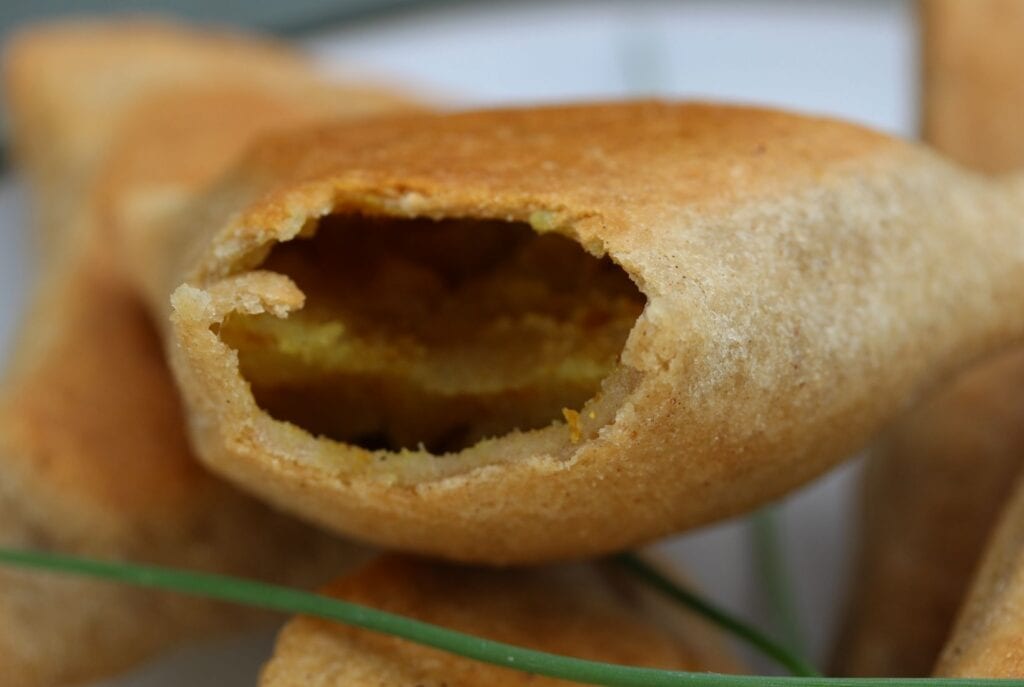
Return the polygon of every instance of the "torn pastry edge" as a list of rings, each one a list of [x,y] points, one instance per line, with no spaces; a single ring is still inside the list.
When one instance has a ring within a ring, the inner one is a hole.
[[[265,456],[312,466],[342,480],[367,478],[391,484],[415,485],[465,477],[477,470],[523,460],[540,461],[564,468],[615,428],[622,416],[629,413],[649,370],[654,371],[662,364],[642,352],[637,343],[655,294],[647,291],[640,269],[610,252],[605,241],[579,230],[590,221],[604,222],[592,214],[539,203],[535,199],[509,200],[485,208],[447,200],[444,193],[426,193],[402,187],[388,191],[345,188],[339,179],[298,187],[260,202],[236,217],[207,244],[197,270],[171,294],[172,362],[185,396],[198,411],[190,414],[193,430],[208,436],[213,429],[224,448],[251,453],[254,442]],[[288,276],[258,268],[276,244],[314,235],[321,219],[333,214],[354,214],[399,220],[424,219],[487,220],[526,224],[539,234],[555,232],[573,241],[595,258],[609,257],[629,277],[645,300],[645,307],[631,328],[614,368],[601,381],[601,388],[579,408],[576,422],[554,417],[547,427],[524,431],[514,430],[446,455],[420,449],[372,450],[316,435],[290,422],[276,419],[259,406],[240,368],[238,353],[219,338],[219,326],[230,313],[269,314],[282,318],[304,306],[304,294]],[[623,390],[613,394],[604,393],[609,386]]]

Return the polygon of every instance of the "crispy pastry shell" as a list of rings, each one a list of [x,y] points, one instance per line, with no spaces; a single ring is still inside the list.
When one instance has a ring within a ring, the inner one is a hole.
[[[500,571],[458,567],[389,555],[335,581],[324,590],[329,595],[438,624],[448,628],[512,644],[575,657],[631,665],[695,671],[738,672],[739,665],[715,630],[689,614],[665,610],[663,599],[653,599],[632,580],[607,567],[594,564]],[[260,687],[368,687],[380,685],[421,685],[425,687],[501,686],[570,684],[476,662],[400,640],[311,618],[301,617],[292,620],[280,633],[273,658],[263,669]]]
[[[468,561],[499,563],[563,559],[612,551],[743,511],[800,485],[859,448],[930,385],[980,355],[1017,339],[1024,249],[1017,189],[964,173],[919,148],[850,125],[757,109],[694,104],[629,103],[439,115],[413,115],[352,127],[316,127],[265,138],[205,197],[144,231],[152,260],[136,262],[136,276],[159,317],[172,294],[167,348],[187,405],[194,444],[203,460],[215,470],[279,506],[344,533],[376,544]],[[278,243],[307,240],[330,214],[374,220],[506,220],[570,238],[595,256],[606,256],[626,272],[647,301],[599,392],[565,423],[497,436],[440,457],[423,450],[378,451],[314,435],[261,409],[240,369],[238,354],[218,333],[232,315],[286,317],[302,310],[306,295],[287,275],[260,267]]]

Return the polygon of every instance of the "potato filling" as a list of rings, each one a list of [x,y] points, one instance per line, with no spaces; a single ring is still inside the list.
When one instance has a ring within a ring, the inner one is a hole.
[[[221,326],[221,339],[238,351],[241,369],[259,405],[273,416],[329,438],[373,449],[423,448],[434,453],[456,452],[488,437],[545,427],[563,418],[563,409],[579,408],[599,391],[601,382],[615,366],[629,332],[644,306],[644,298],[622,269],[606,258],[596,259],[571,239],[552,233],[539,234],[525,224],[498,221],[403,219],[334,215],[321,220],[314,236],[276,245],[261,267],[290,276],[306,295],[306,306],[283,320],[270,315],[233,315]]]

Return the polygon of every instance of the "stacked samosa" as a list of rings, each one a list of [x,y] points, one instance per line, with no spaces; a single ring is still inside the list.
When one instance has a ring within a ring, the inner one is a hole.
[[[211,469],[282,509],[361,541],[464,561],[522,564],[606,553],[740,512],[784,494],[853,452],[934,387],[982,356],[1018,342],[1024,334],[1024,187],[971,175],[923,149],[851,125],[753,108],[649,102],[440,114],[416,112],[357,122],[336,117],[409,108],[392,94],[326,86],[289,58],[264,58],[264,49],[221,40],[209,49],[217,68],[201,59],[211,39],[163,61],[174,30],[131,28],[123,44],[109,40],[124,28],[71,27],[26,38],[11,60],[11,98],[25,162],[46,211],[48,276],[40,286],[38,332],[20,350],[10,393],[32,395],[78,381],[77,391],[39,404],[41,418],[63,402],[78,404],[58,416],[88,420],[68,445],[124,461],[136,446],[184,424],[199,458]],[[189,563],[187,557],[148,530],[161,528],[210,554],[196,564],[230,570],[221,553],[245,542],[253,504],[230,492],[216,507],[171,505],[154,520],[117,515],[109,521],[133,529],[102,544],[82,537],[81,551]],[[36,493],[57,485],[54,512],[75,503],[49,475],[51,455],[21,400],[12,403],[5,443],[34,470],[12,471],[12,507],[31,515]],[[165,412],[173,403],[147,333],[133,348],[160,390],[101,382],[119,378],[130,353],[107,354],[116,294],[141,330],[155,321],[184,401],[183,420]],[[210,547],[184,515],[232,523],[231,499],[241,500],[239,526]],[[96,336],[95,364],[68,370],[66,351],[87,330]],[[162,47],[113,81],[103,67],[148,44],[148,35]],[[143,465],[146,510],[166,481]],[[293,526],[268,513],[268,529],[294,545]],[[203,482],[182,449],[166,461]],[[154,406],[153,430],[131,413]],[[189,504],[202,489],[186,483],[179,497]],[[272,554],[288,570],[302,556]],[[85,296],[98,282],[113,295]]]
[[[291,521],[202,471],[187,443],[184,416],[151,321],[119,265],[109,230],[98,207],[97,177],[109,150],[144,101],[174,93],[208,94],[190,99],[188,124],[160,132],[166,147],[178,151],[178,160],[141,149],[140,160],[170,188],[187,193],[218,175],[256,133],[286,124],[326,117],[343,118],[399,109],[405,100],[382,90],[330,85],[316,78],[300,58],[264,41],[153,23],[130,22],[117,24],[67,24],[36,29],[16,38],[7,50],[6,84],[17,157],[28,177],[39,266],[35,289],[0,399],[0,536],[7,545],[50,548],[107,558],[120,558],[209,570],[304,586],[320,583],[366,557],[358,548]],[[126,668],[171,645],[267,619],[247,610],[92,582],[0,571],[0,657],[4,684],[12,687],[76,683]],[[244,112],[226,108],[227,91],[250,93]],[[320,99],[296,100],[296,90],[321,93]],[[215,136],[216,146],[195,147]]]
[[[325,580],[367,558],[363,551],[291,520],[238,493],[198,468],[185,439],[186,420],[165,365],[151,319],[126,276],[133,255],[118,230],[127,221],[161,214],[216,180],[255,138],[270,131],[320,120],[338,121],[414,108],[406,98],[377,88],[326,83],[299,58],[261,40],[201,32],[165,23],[62,24],[29,31],[14,42],[8,53],[7,78],[19,159],[26,170],[37,216],[41,272],[37,292],[6,383],[0,425],[0,461],[4,539],[9,544],[203,569],[302,586]],[[76,683],[124,669],[173,644],[258,621],[262,616],[244,610],[101,584],[5,571],[0,603],[0,652],[5,686],[34,686]],[[572,611],[603,617],[605,607],[653,646],[627,655],[641,663],[722,671],[735,665],[705,632],[672,630],[581,566],[576,585],[529,590],[531,604],[556,603],[573,596]],[[564,642],[553,627],[540,646],[571,651],[576,642],[588,656],[615,658],[600,630],[569,619]],[[363,571],[358,584],[380,597],[393,591],[392,580]],[[484,627],[497,622],[484,608],[475,622]]]

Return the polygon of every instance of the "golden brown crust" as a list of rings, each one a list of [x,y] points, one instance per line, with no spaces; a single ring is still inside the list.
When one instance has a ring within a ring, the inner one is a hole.
[[[160,359],[158,342],[141,305],[123,286],[111,266],[99,260],[80,267],[67,277],[60,331],[47,355],[49,362],[7,389],[1,421],[6,452],[5,469],[13,469],[21,461],[38,460],[39,466],[23,470],[32,475],[32,485],[22,485],[21,490],[34,494],[33,502],[43,523],[51,519],[82,530],[78,535],[88,538],[90,532],[112,531],[134,524],[123,513],[144,514],[157,523],[176,513],[212,482],[199,465],[190,461],[182,414],[169,377]],[[92,518],[82,519],[83,511],[94,511],[104,526],[97,529]],[[78,460],[42,460],[43,456],[62,456],[78,454]],[[78,518],[58,517],[64,509],[78,514]],[[135,416],[148,420],[144,424],[125,420]]]
[[[689,614],[675,612],[658,617],[650,612],[651,598],[632,581],[613,570],[592,564],[536,569],[499,571],[457,567],[388,555],[329,585],[326,594],[511,644],[582,658],[631,665],[695,671],[736,672],[739,666],[713,629]],[[367,631],[358,630],[312,618],[294,618],[280,633],[273,659],[263,668],[260,687],[416,685],[428,687],[562,685],[567,683],[491,666]]]
[[[52,22],[20,31],[5,46],[4,81],[11,107],[10,120],[15,153],[34,184],[62,179],[65,183],[85,182],[116,143],[129,144],[141,134],[124,129],[149,118],[162,135],[146,140],[160,152],[171,150],[162,173],[151,157],[137,159],[123,174],[146,173],[137,182],[181,180],[189,175],[217,173],[257,131],[319,117],[349,117],[408,107],[411,101],[391,90],[365,84],[332,85],[314,71],[303,57],[268,39],[222,31],[199,31],[165,20],[141,18],[133,20]],[[201,91],[212,104],[183,105],[167,111],[146,103],[151,97],[166,104],[174,101],[174,92]],[[60,198],[38,199],[47,227],[60,229],[68,218],[51,214],[65,205]],[[216,130],[211,123],[234,101],[232,126]],[[71,187],[60,190],[71,196],[85,189]],[[194,154],[181,147],[190,143],[200,147]]]
[[[11,107],[10,122],[14,151],[33,184],[30,189],[59,180],[66,184],[55,197],[33,198],[42,216],[41,230],[64,231],[74,206],[64,199],[84,192],[77,184],[84,183],[118,130],[120,115],[137,99],[172,86],[192,83],[229,84],[235,81],[272,81],[285,84],[297,74],[309,74],[300,58],[268,41],[222,33],[195,31],[169,22],[141,19],[122,21],[73,21],[45,24],[19,31],[4,45],[4,84]]]
[[[103,557],[137,560],[267,579],[305,587],[322,581],[323,571],[359,561],[361,551],[284,517],[202,471],[187,446],[181,408],[146,311],[109,262],[91,253],[80,253],[54,276],[48,308],[33,315],[52,329],[46,351],[2,390],[0,407],[0,541],[8,545],[56,549]],[[40,575],[0,571],[0,656],[6,686],[31,687],[76,682],[120,671],[174,644],[250,624],[268,622],[260,613],[78,580],[58,580]],[[21,334],[31,341],[33,327]]]
[[[398,118],[351,127],[322,127],[264,139],[207,198],[176,218],[169,233],[177,241],[141,269],[157,311],[175,283],[170,349],[200,454],[210,466],[275,504],[353,536],[388,546],[465,560],[501,562],[566,558],[613,550],[744,510],[801,484],[861,445],[929,383],[977,356],[1020,336],[1013,312],[1022,251],[1015,194],[954,169],[922,150],[853,126],[756,109],[704,105],[633,103]],[[421,452],[382,455],[319,439],[259,411],[230,351],[212,330],[230,311],[286,313],[301,306],[303,294],[283,276],[251,269],[275,242],[290,240],[311,221],[333,211],[396,216],[503,218],[566,234],[595,253],[606,253],[632,277],[648,301],[600,398],[587,407],[578,444],[564,425],[499,438],[440,461]]]
[[[285,84],[251,82],[212,86],[206,85],[171,86],[139,100],[123,117],[117,134],[106,151],[96,181],[95,202],[123,270],[144,271],[157,261],[167,237],[151,235],[160,218],[182,205],[227,168],[258,136],[324,120],[346,120],[421,108],[393,92],[358,86],[328,85],[308,73]]]
[[[325,569],[335,571],[362,559],[363,551],[282,516],[206,473],[188,447],[183,413],[150,318],[117,262],[127,251],[114,249],[95,176],[114,141],[131,132],[123,115],[172,94],[203,93],[189,111],[188,133],[199,147],[185,161],[125,169],[126,179],[188,190],[217,175],[257,131],[331,113],[341,116],[387,107],[402,100],[382,92],[321,88],[307,106],[294,97],[320,83],[301,59],[261,41],[226,37],[167,24],[129,22],[42,27],[13,40],[5,72],[21,161],[28,170],[41,230],[53,240],[43,241],[43,273],[0,404],[0,542],[195,568],[303,586],[322,583]],[[0,577],[0,662],[5,686],[30,687],[77,682],[120,671],[174,644],[267,619],[252,611],[97,583],[2,571]],[[211,118],[232,107],[245,112],[246,124],[210,137]],[[153,122],[165,146],[190,144],[166,117]]]

